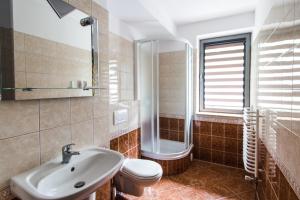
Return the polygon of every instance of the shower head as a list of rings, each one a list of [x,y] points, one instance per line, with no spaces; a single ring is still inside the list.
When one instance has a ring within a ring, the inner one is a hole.
[[[68,14],[74,10],[76,10],[74,9],[76,8],[71,5],[67,3],[62,0],[47,0],[48,2],[51,6],[55,12],[58,16],[60,18],[61,18]]]

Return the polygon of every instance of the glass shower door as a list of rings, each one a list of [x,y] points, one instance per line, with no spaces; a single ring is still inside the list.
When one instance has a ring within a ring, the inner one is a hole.
[[[158,100],[158,41],[138,41],[136,44],[137,67],[136,65],[137,72],[138,86],[138,98],[141,102],[140,107],[141,137],[141,145],[142,151],[153,152],[157,152],[159,145],[159,137]]]

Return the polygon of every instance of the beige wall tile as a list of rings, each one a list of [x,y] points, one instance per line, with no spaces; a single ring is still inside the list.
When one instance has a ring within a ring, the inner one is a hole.
[[[109,108],[109,102],[107,98],[104,98],[101,96],[106,94],[100,93],[100,96],[94,97],[94,103],[93,110],[94,118],[98,118],[108,116]]]
[[[14,47],[16,51],[22,51],[22,53],[25,49],[25,38],[24,34],[20,32],[14,31]]]
[[[76,144],[75,148],[78,149],[86,147],[93,145],[93,120],[88,120],[90,121],[77,122],[79,123],[73,124],[71,125],[72,133],[72,143],[74,143]]]
[[[14,53],[14,63],[15,61],[14,66],[15,72],[25,72],[25,53],[22,51],[15,50]]]
[[[110,133],[109,132],[109,128],[108,123],[109,125],[109,119],[106,117],[100,117],[102,118],[98,118],[94,119],[94,143],[96,146],[105,147],[109,148],[109,144],[111,137]]]
[[[92,15],[96,17],[99,21],[100,31],[100,33],[107,34],[108,34],[108,24],[109,20],[108,19],[109,15],[107,10],[103,8],[93,1],[92,4]]]
[[[67,99],[61,99],[41,100],[40,103],[40,130],[42,130],[56,127],[64,125],[69,125],[71,116],[70,109],[70,100],[69,98]]]
[[[129,131],[129,125],[130,119],[128,119],[128,121],[118,125],[119,133],[125,133]],[[131,102],[127,101],[123,101],[118,104],[118,109],[125,109],[128,111],[128,115],[131,107]],[[128,116],[129,118],[129,115]]]
[[[110,74],[109,73],[110,69],[109,71],[109,63],[101,61],[100,64],[100,79],[99,83],[101,88],[103,88],[108,89],[109,85]]]
[[[28,101],[24,102],[20,101],[4,101],[0,103],[0,139],[2,139],[22,135],[28,133],[39,131],[39,101]]]
[[[62,146],[66,145],[71,143],[71,129],[70,125],[66,125],[68,126],[63,126],[47,130],[42,131],[40,132],[41,146],[41,162],[43,163],[49,160],[61,155],[61,150]]]
[[[55,43],[51,41],[47,40],[37,37],[30,35],[25,35],[25,52],[31,54],[36,54],[46,56],[53,56],[53,57],[57,55],[56,52],[56,43]]]
[[[21,136],[3,140],[0,140],[0,153],[1,151],[0,158],[0,187],[8,185],[9,179],[13,176],[30,169],[40,164],[39,141],[39,132],[33,133]]]
[[[88,14],[90,14],[92,10],[92,1],[90,0],[69,0],[69,4],[70,4],[79,9],[87,13]]]
[[[91,120],[93,117],[93,98],[72,98],[71,101],[71,122],[72,124],[77,123],[79,123],[83,121]]]
[[[42,67],[44,66],[42,62],[42,56],[37,56],[36,54],[26,53],[26,72],[37,73],[42,73],[43,71]]]
[[[135,111],[135,114],[130,114],[132,111],[132,106],[134,99],[134,56],[134,46],[133,42],[127,40],[111,32],[109,35],[109,75],[110,112],[109,117],[110,133],[115,136],[122,134],[131,129],[131,127],[135,127],[137,123],[138,111]],[[128,122],[118,125],[113,125],[113,112],[118,109],[122,109],[124,108],[128,109],[129,116]]]
[[[114,104],[110,104],[109,109],[109,130],[112,135],[114,135],[118,134],[119,128],[118,130],[118,125],[114,125],[114,121],[113,123],[114,117],[114,110],[115,112],[118,108],[119,110],[118,104],[116,103]]]
[[[137,101],[132,101],[130,106],[129,113],[129,119],[128,126],[129,130],[133,130],[138,128],[139,126],[139,102]]]
[[[172,115],[179,116],[184,116],[185,110],[185,83],[186,79],[185,74],[186,66],[185,59],[185,51],[173,51],[175,52],[160,53],[159,58],[160,64],[159,69],[161,73],[159,78],[160,86],[159,84],[160,105],[159,103],[160,109],[160,114],[168,115],[168,116]]]
[[[15,31],[14,37],[16,46],[14,55],[15,59],[15,78],[16,86],[21,87],[32,87],[55,88],[66,88],[70,86],[70,82],[76,80],[83,80],[87,81],[90,87],[92,84],[92,69],[91,52],[49,40]],[[54,90],[49,90],[47,93],[43,92],[27,94],[22,95],[22,98],[18,94],[16,99],[20,98],[25,99],[45,98],[58,97],[68,97],[69,95],[78,96],[92,96],[92,92],[73,92],[63,93],[59,95],[55,95],[60,91]],[[22,90],[17,92],[21,94]],[[103,66],[103,72],[105,67]]]
[[[26,73],[24,72],[15,72],[15,87],[18,88],[22,88],[27,87],[26,80]]]

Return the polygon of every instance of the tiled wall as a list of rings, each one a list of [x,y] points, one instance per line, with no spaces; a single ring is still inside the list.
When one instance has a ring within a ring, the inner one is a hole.
[[[111,96],[110,100],[112,104],[119,101],[130,101],[134,100],[134,43],[115,34],[110,32],[109,37],[109,60],[111,75],[110,74],[111,79],[110,80],[111,88],[110,92]]]
[[[140,135],[140,129],[137,129],[122,135],[111,140],[110,143],[110,148],[121,153],[126,157],[131,158],[139,158],[141,157],[141,153],[140,148],[141,150]]]
[[[96,200],[111,200],[112,198],[111,182],[112,181],[108,181],[96,191]]]
[[[160,117],[160,138],[162,139],[166,139],[176,141],[184,142],[184,119],[171,118],[165,117]]]
[[[62,145],[73,142],[76,143],[76,149],[92,145],[103,146],[109,146],[110,137],[109,128],[109,94],[108,75],[109,69],[108,60],[108,12],[97,4],[89,0],[80,1],[76,0],[70,0],[69,2],[79,8],[93,15],[99,19],[100,30],[99,34],[100,56],[100,66],[101,72],[100,83],[101,85],[100,96],[81,98],[71,98],[23,101],[0,101],[0,193],[1,199],[8,199],[9,194],[5,193],[8,191],[9,178],[17,174],[32,168],[60,154]]]
[[[299,124],[300,114],[299,99],[300,95],[299,74],[299,49],[300,43],[299,39],[300,29],[299,23],[300,15],[300,0],[286,0],[284,1],[273,1],[275,2],[267,17],[252,46],[253,64],[253,69],[256,70],[257,78],[257,106],[265,117],[264,128],[260,136],[269,153],[284,176],[300,199],[300,158],[299,154],[300,150],[300,128]]]
[[[92,86],[92,68],[91,51],[86,50],[57,42],[15,31],[14,34],[14,53],[15,87],[20,88],[24,88],[28,87],[33,88],[68,88],[71,81],[83,80],[87,81],[87,86]],[[61,97],[92,96],[92,91],[74,90],[34,90],[30,92],[16,91],[15,100],[31,99],[54,98]]]
[[[138,101],[134,101],[134,86],[133,77],[134,71],[133,42],[125,39],[108,31],[108,12],[98,5],[89,0],[81,1],[69,0],[70,3],[86,12],[91,13],[99,19],[100,31],[99,35],[100,41],[100,80],[101,88],[100,97],[55,99],[30,101],[22,101],[0,102],[0,125],[3,130],[0,135],[0,150],[6,154],[0,156],[0,160],[7,163],[0,166],[0,171],[5,172],[9,169],[14,169],[0,177],[0,188],[4,188],[3,196],[9,189],[7,187],[9,177],[31,168],[52,158],[59,154],[62,145],[73,142],[77,144],[75,148],[80,148],[91,145],[108,146],[111,138],[120,137],[111,141],[117,141],[120,146],[119,150],[130,157],[140,157],[140,146],[139,142],[132,139],[139,136],[137,129],[139,125],[138,118]],[[113,111],[121,108],[126,108],[129,112],[129,122],[114,126],[113,122]],[[28,146],[26,151],[31,152],[26,154],[24,160],[10,160],[8,152],[14,151],[14,157],[23,157],[23,150],[22,146]],[[105,186],[97,190],[97,198],[110,194],[110,188]],[[126,145],[128,145],[128,151],[123,152]],[[132,148],[133,140],[136,145]],[[22,165],[18,163],[22,161]]]
[[[193,141],[194,147],[193,152],[194,158],[206,161],[240,168],[243,167],[242,158],[242,125],[235,123],[231,122],[213,121],[205,121],[201,120],[194,120],[193,125]]]
[[[260,152],[261,156],[260,168],[264,170],[259,174],[259,177],[262,182],[259,182],[259,188],[258,192],[260,199],[261,200],[298,200],[298,198],[288,182],[285,176],[281,171],[278,166],[277,166],[275,161],[265,147],[263,143],[261,143],[261,144]]]
[[[116,137],[123,134],[136,129],[139,127],[139,114],[138,116],[139,103],[134,98],[134,43],[123,38],[111,32],[109,35],[109,88],[110,116],[110,130],[112,137]],[[119,109],[128,109],[128,122],[123,123],[118,125],[113,125],[113,112]]]
[[[185,74],[186,66],[186,55],[185,51],[171,51],[173,52],[160,53],[159,56],[159,102],[160,116],[167,117],[184,116],[185,112],[185,96],[186,78]]]

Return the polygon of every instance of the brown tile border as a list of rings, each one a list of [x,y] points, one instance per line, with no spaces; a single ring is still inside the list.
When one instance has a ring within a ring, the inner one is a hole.
[[[12,195],[9,185],[8,187],[2,188],[0,190],[0,200],[6,200],[17,199]]]
[[[135,129],[137,130],[130,131],[130,132],[113,139],[110,142],[110,149],[117,151],[121,153],[126,157],[133,158],[140,158],[141,151],[140,149],[141,145],[140,138],[140,129]]]
[[[212,135],[212,124],[211,122],[203,121],[199,121],[199,125],[200,125],[199,129],[199,133],[202,135]]]
[[[160,138],[174,141],[178,141],[183,142],[184,140],[184,119],[179,118],[161,117],[160,118]]]
[[[238,124],[234,124],[219,122],[203,121],[193,120],[193,130],[194,158],[210,162],[226,165],[233,167],[239,168],[243,168],[242,153],[242,125]]]

